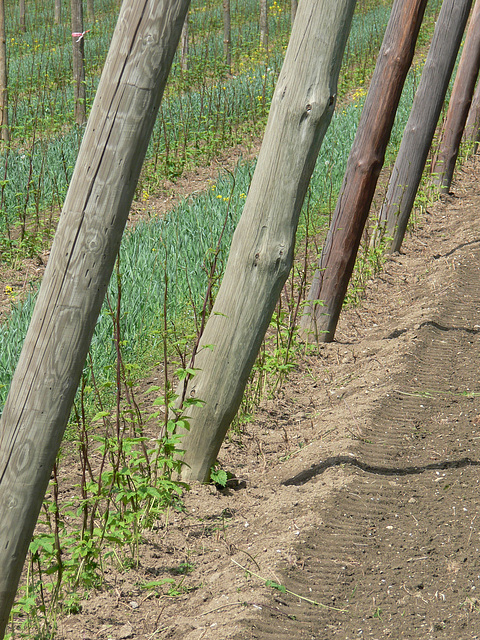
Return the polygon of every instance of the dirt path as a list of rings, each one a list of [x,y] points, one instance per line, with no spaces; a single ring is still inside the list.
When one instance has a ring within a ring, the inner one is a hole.
[[[480,637],[480,503],[479,498],[480,432],[480,317],[480,230],[478,226],[480,162],[463,171],[452,198],[433,206],[406,244],[403,253],[386,262],[383,273],[370,283],[362,306],[343,315],[336,343],[322,347],[318,356],[307,356],[281,396],[264,404],[256,420],[240,434],[233,434],[220,453],[223,465],[236,472],[239,481],[235,489],[220,492],[211,487],[195,486],[186,497],[186,512],[169,514],[150,535],[142,550],[139,571],[106,575],[105,589],[81,602],[82,611],[59,622],[60,637],[78,640],[117,638],[198,640],[301,639],[314,640],[367,638],[472,640]],[[147,581],[175,578],[175,589],[145,588]]]
[[[321,456],[315,465],[283,480],[283,484],[301,487],[308,483],[321,484],[322,475],[333,469],[349,478],[345,486],[311,506],[318,512],[318,527],[302,536],[297,549],[295,565],[282,571],[282,582],[291,591],[347,609],[345,613],[317,608],[289,597],[275,600],[286,602],[275,615],[272,611],[250,622],[249,632],[241,631],[236,637],[241,638],[480,638],[480,560],[479,472],[480,460],[480,386],[478,375],[480,360],[480,233],[478,229],[478,194],[470,193],[467,199],[451,202],[447,208],[437,207],[436,216],[445,212],[445,239],[430,243],[423,254],[426,269],[414,271],[425,280],[419,285],[395,294],[402,295],[404,312],[378,331],[385,341],[409,340],[409,347],[399,346],[401,370],[391,377],[385,369],[387,364],[379,353],[379,373],[383,367],[384,383],[362,430],[364,438],[338,456]],[[439,238],[439,220],[432,222],[432,237]],[[458,213],[465,218],[461,228],[457,228]]]
[[[342,474],[346,484],[309,506],[316,512],[316,528],[301,533],[294,564],[281,572],[281,583],[292,591],[318,601],[346,609],[345,613],[317,607],[292,597],[274,597],[264,615],[252,619],[236,638],[469,638],[480,638],[480,524],[479,505],[480,425],[480,383],[478,377],[480,361],[480,231],[478,227],[479,198],[476,167],[457,189],[459,196],[436,208],[416,243],[431,238],[419,255],[414,241],[408,244],[405,257],[396,258],[386,266],[383,283],[373,287],[368,300],[384,306],[387,296],[394,296],[399,304],[394,316],[379,319],[376,336],[391,348],[373,350],[366,335],[356,347],[366,346],[378,363],[379,382],[371,409],[355,420],[357,385],[354,381],[341,391],[352,409],[350,428],[361,437],[336,455],[320,455],[315,464],[283,479],[283,485],[301,488],[310,483],[320,487],[325,473]],[[399,265],[406,279],[419,281],[412,286],[398,286]],[[391,363],[396,350],[399,359]],[[392,375],[390,367],[400,368]]]

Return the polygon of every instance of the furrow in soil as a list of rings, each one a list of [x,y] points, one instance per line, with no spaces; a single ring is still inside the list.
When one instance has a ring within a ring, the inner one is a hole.
[[[457,265],[439,286],[430,317],[411,330],[415,336],[400,373],[395,375],[388,391],[376,403],[367,428],[345,455],[325,460],[284,482],[293,486],[321,482],[322,475],[335,469],[350,479],[341,489],[333,490],[326,500],[311,507],[320,511],[323,524],[300,538],[293,563],[282,572],[282,589],[273,589],[269,602],[258,617],[250,620],[238,638],[306,638],[313,640],[368,638],[435,638],[480,639],[480,516],[478,494],[480,471],[480,383],[478,373],[480,366],[480,294],[479,277],[480,251],[477,242],[466,251],[457,250]]]

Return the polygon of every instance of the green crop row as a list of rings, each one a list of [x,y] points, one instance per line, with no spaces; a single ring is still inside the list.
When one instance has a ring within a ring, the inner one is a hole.
[[[51,14],[47,20],[39,20],[34,27],[23,34],[14,29],[17,17],[7,23],[7,50],[11,109],[10,124],[15,134],[14,139],[24,142],[31,133],[31,118],[18,105],[27,100],[36,114],[36,124],[42,132],[50,133],[56,129],[50,114],[58,115],[63,124],[72,111],[71,86],[72,69],[71,56],[71,38],[67,14],[62,25],[54,25]],[[258,2],[250,0],[245,3],[232,3],[232,33],[233,69],[236,74],[257,67],[260,59],[264,65],[278,71],[290,30],[290,17],[286,0],[273,4],[270,10],[270,51],[268,57],[259,48],[258,17]],[[182,90],[205,84],[206,78],[219,78],[225,75],[221,8],[219,4],[194,2],[191,9],[189,70],[181,72],[178,55],[172,67],[171,84],[181,83]],[[87,88],[90,103],[98,82],[98,77],[107,53],[117,14],[116,3],[104,3],[99,8],[99,16],[93,25],[85,25],[89,30],[85,42]],[[348,66],[356,66],[359,60],[364,64],[378,45],[389,9],[380,5],[366,14],[360,13],[355,18],[347,54]],[[60,98],[61,107],[56,107],[56,97]],[[42,116],[46,105],[47,117]]]
[[[123,298],[127,312],[121,317],[127,359],[141,360],[160,334],[160,319],[163,313],[164,285],[166,279],[169,288],[168,307],[169,322],[193,326],[193,311],[200,303],[205,289],[209,259],[228,211],[227,224],[220,255],[220,268],[226,257],[230,238],[241,211],[253,166],[241,165],[235,174],[235,188],[231,195],[229,182],[224,178],[206,194],[188,201],[164,218],[142,223],[126,234],[121,248],[120,267],[123,278]],[[250,71],[204,89],[179,96],[166,96],[148,153],[150,159],[164,162],[169,153],[177,153],[183,147],[186,156],[192,147],[209,144],[209,137],[227,130],[222,122],[234,130],[240,112],[245,122],[255,114],[261,115],[263,99],[269,100],[275,79],[274,72],[262,73],[264,68],[255,73]],[[4,230],[29,207],[34,215],[61,204],[67,189],[80,141],[81,130],[72,130],[57,139],[37,142],[28,152],[7,151],[4,161],[7,171],[0,183],[0,200]],[[319,231],[324,230],[342,181],[347,158],[355,133],[365,92],[360,85],[349,104],[338,110],[327,133],[311,184],[310,203],[316,211]],[[0,403],[3,404],[32,308],[31,298],[14,308],[8,321],[0,328]],[[113,346],[106,350],[105,345],[111,344],[111,320],[105,307],[99,319],[92,346],[93,359],[97,364],[100,377],[109,378],[113,361]],[[392,140],[393,147],[397,146],[412,100],[416,71],[410,74],[398,114]],[[382,15],[384,21],[389,17],[382,6],[374,16],[358,16],[352,36],[352,50],[365,24],[377,25]],[[110,299],[115,300],[115,285],[111,284]],[[215,113],[216,120],[209,120],[207,114]],[[25,184],[31,184],[26,197]]]
[[[125,234],[120,253],[120,270],[122,277],[122,298],[125,310],[121,319],[125,361],[142,361],[148,353],[154,352],[162,336],[165,282],[168,288],[167,293],[169,322],[194,329],[194,309],[199,313],[205,291],[210,260],[225,220],[226,227],[221,246],[219,265],[220,273],[227,256],[232,234],[241,213],[255,163],[242,163],[237,168],[233,184],[230,176],[224,176],[205,193],[184,201],[173,211],[163,218],[154,217],[137,225]],[[326,136],[311,180],[309,202],[315,214],[316,233],[321,237],[325,232],[342,182],[348,156],[355,134],[366,91],[359,90],[350,103],[336,112]],[[17,360],[32,308],[32,296],[25,303],[14,307],[11,317],[0,329],[0,405],[4,402],[11,375]],[[110,313],[106,304],[98,321],[91,347],[97,378],[107,385],[113,381],[114,351]],[[417,72],[413,70],[407,81],[395,124],[391,146],[396,148],[407,119],[417,81]],[[116,299],[116,278],[110,283],[109,296],[113,306]],[[299,226],[299,234],[303,232],[306,221],[302,220]]]
[[[208,162],[222,149],[242,142],[245,123],[259,121],[258,132],[270,101],[283,53],[281,49],[270,56],[268,68],[262,61],[244,59],[239,74],[215,82],[205,83],[190,91],[178,94],[173,87],[167,89],[150,144],[148,157],[154,161],[155,173],[172,177],[181,173],[185,165]],[[73,102],[73,88],[50,89],[47,81],[39,77],[36,83],[37,91],[19,100],[12,96],[11,107],[15,116],[14,122],[23,122],[22,126],[13,124],[12,129],[18,141],[22,141],[22,148],[19,152],[15,147],[0,154],[0,225],[5,233],[7,227],[57,207],[64,199],[77,153],[79,133],[75,128],[56,136],[41,136],[42,131],[54,132],[65,127],[68,120],[69,107]],[[345,68],[347,72],[353,68],[353,60],[362,59],[359,53],[360,41],[366,40],[372,56],[378,47],[389,13],[381,6],[370,14],[356,16],[349,42],[350,54],[346,61]],[[376,41],[367,35],[373,30],[376,34]],[[34,136],[39,141],[32,143]]]

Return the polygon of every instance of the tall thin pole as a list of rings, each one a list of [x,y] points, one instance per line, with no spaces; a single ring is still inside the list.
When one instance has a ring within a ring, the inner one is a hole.
[[[268,50],[268,9],[267,0],[260,0],[260,47],[264,50]]]
[[[86,95],[85,74],[84,45],[83,4],[82,0],[71,0],[71,21],[73,49],[73,69],[74,91],[74,117],[76,124],[81,125],[85,124],[86,120]]]
[[[54,0],[54,23],[58,25],[59,23],[60,25],[61,18],[62,0]]]
[[[180,62],[180,66],[183,71],[188,71],[189,47],[189,15],[187,12],[182,30],[181,37],[181,47]]]
[[[375,237],[393,238],[389,247],[390,251],[394,252],[400,249],[405,233],[444,101],[472,4],[472,0],[444,0],[436,25],[432,41],[392,173],[385,200],[379,216],[379,231]]]
[[[21,32],[26,32],[26,13],[25,0],[19,0],[19,28]]]
[[[436,160],[432,173],[436,176],[435,181],[443,192],[449,192],[463,134],[471,104],[480,68],[480,0],[477,0],[473,9],[462,54],[455,79],[443,130],[443,134]]]
[[[291,24],[293,25],[298,7],[298,0],[291,0]]]
[[[301,321],[301,331],[304,337],[322,342],[332,341],[356,258],[358,249],[384,159],[404,83],[414,55],[416,42],[428,0],[395,0],[354,142],[350,154],[342,187],[320,259],[308,296],[308,303]]]
[[[10,139],[10,134],[8,120],[8,89],[7,68],[6,45],[5,16],[5,5],[4,0],[0,0],[0,139],[7,143]]]
[[[223,0],[223,18],[224,32],[223,45],[224,57],[227,68],[230,74],[232,61],[231,54],[231,21],[230,0]]]

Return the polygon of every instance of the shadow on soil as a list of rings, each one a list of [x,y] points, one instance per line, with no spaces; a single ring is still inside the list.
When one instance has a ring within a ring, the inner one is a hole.
[[[372,466],[362,462],[355,457],[345,456],[336,456],[325,459],[327,460],[306,470],[282,482],[284,486],[293,485],[302,485],[321,474],[328,469],[348,464],[356,467],[366,472],[378,475],[393,476],[417,475],[432,470],[442,470],[456,468],[461,468],[471,466],[480,466],[480,461],[471,460],[467,457],[459,460],[447,461],[443,461],[417,467],[413,466],[401,468],[393,468],[376,466]]]

